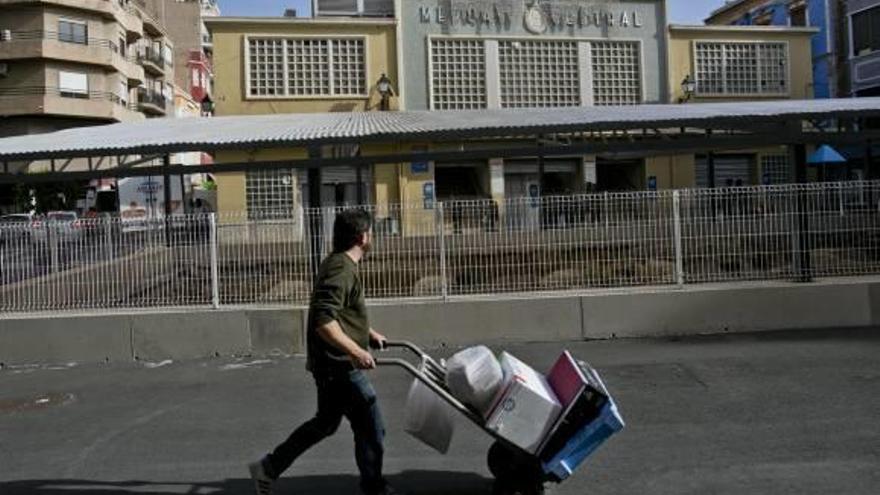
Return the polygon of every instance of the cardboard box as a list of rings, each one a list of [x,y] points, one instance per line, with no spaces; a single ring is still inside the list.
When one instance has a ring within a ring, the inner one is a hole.
[[[487,428],[529,453],[536,454],[548,431],[552,428],[562,411],[562,407],[544,376],[505,351],[501,356],[500,361],[504,376],[503,384],[486,423]]]

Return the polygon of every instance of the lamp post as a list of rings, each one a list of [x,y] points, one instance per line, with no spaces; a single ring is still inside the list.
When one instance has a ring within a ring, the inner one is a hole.
[[[384,72],[377,82],[377,90],[380,96],[380,111],[386,111],[390,110],[390,98],[394,93],[391,81]]]
[[[687,75],[681,84],[681,88],[683,96],[679,98],[678,102],[683,103],[688,102],[692,98],[696,91],[696,87],[697,85],[695,79],[692,78],[691,75]]]

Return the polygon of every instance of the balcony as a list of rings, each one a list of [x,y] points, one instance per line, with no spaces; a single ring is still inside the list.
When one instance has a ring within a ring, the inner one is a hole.
[[[53,31],[32,30],[34,31],[10,31],[8,39],[0,41],[0,60],[33,59],[48,59],[100,66],[120,73],[126,76],[131,85],[141,84],[144,79],[144,69],[126,58],[123,50],[114,40],[75,36],[68,33],[63,34]]]
[[[213,36],[209,33],[203,33],[201,36],[201,43],[203,50],[208,51],[213,51]]]
[[[143,36],[143,22],[138,15],[136,9],[130,4],[129,0],[44,0],[27,2],[22,0],[0,0],[0,6],[30,3],[37,3],[56,6],[69,9],[84,10],[90,11],[115,20],[125,29],[128,41],[133,41]]]
[[[141,87],[137,89],[137,96],[138,100],[137,105],[138,110],[153,116],[166,116],[166,111],[167,99],[161,93]]]
[[[133,3],[136,4],[139,15],[143,22],[143,27],[145,32],[155,37],[165,36],[166,34],[162,25],[158,20],[159,16],[145,0],[133,0]]]
[[[880,49],[867,53],[854,57],[850,60],[853,91],[856,93],[870,89],[880,87]]]
[[[113,93],[101,91],[80,91],[44,86],[24,86],[12,88],[0,88],[0,115],[52,115],[110,122],[129,122],[143,119],[143,115],[131,110],[124,99]]]
[[[166,64],[162,53],[150,47],[147,47],[138,52],[137,57],[138,62],[142,65],[146,72],[151,72],[153,75],[164,76]]]

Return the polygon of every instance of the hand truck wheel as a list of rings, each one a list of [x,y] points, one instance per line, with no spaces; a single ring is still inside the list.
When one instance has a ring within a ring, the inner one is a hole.
[[[525,454],[511,449],[500,442],[496,442],[490,447],[487,457],[488,468],[496,480],[493,487],[493,495],[540,495],[544,493],[543,483],[544,475],[538,460]]]

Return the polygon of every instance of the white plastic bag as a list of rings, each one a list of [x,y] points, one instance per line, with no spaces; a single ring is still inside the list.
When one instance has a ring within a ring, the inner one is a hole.
[[[407,397],[405,431],[414,437],[442,454],[447,454],[454,431],[454,411],[442,398],[421,382],[416,379],[411,386]],[[425,371],[424,362],[421,367],[421,372]]]
[[[486,418],[495,398],[503,382],[503,372],[498,360],[486,346],[477,346],[466,349],[455,354],[447,363],[446,383],[452,394],[461,401],[474,407]]]

